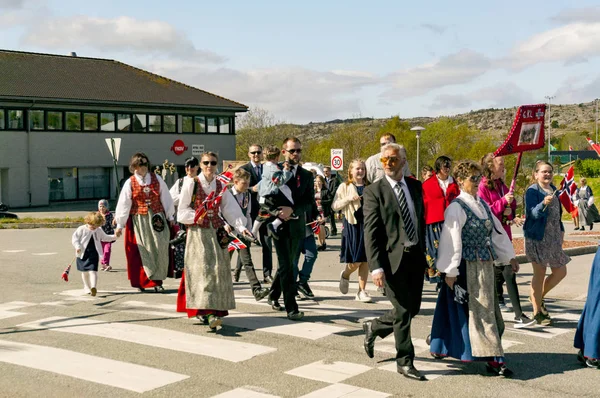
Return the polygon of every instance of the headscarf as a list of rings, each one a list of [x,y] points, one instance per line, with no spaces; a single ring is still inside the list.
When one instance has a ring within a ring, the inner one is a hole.
[[[100,206],[103,206],[107,209],[105,210],[109,210],[109,204],[107,200],[105,199],[100,199],[98,203],[98,209],[100,209]]]

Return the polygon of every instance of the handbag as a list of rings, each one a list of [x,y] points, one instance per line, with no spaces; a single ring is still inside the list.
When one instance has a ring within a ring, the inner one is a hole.
[[[216,231],[217,239],[217,240],[219,244],[222,249],[227,249],[230,242],[232,242],[234,239],[225,229],[224,227],[218,227]]]
[[[161,232],[165,229],[166,223],[165,219],[164,218],[161,213],[155,213],[157,214],[153,214],[151,219],[152,227],[156,232]]]

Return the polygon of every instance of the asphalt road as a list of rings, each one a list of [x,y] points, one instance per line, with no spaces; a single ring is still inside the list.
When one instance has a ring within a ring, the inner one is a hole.
[[[337,289],[341,266],[338,257],[339,237],[328,240],[328,251],[319,254],[311,282],[317,298],[300,302],[306,314],[304,322],[286,321],[284,313],[274,313],[265,302],[255,303],[242,272],[242,282],[235,284],[237,308],[216,334],[193,319],[178,316],[174,309],[178,280],[166,280],[166,294],[138,293],[127,282],[122,239],[113,245],[112,273],[99,272],[99,295],[93,298],[83,294],[79,272],[74,269],[67,284],[59,276],[74,256],[70,241],[73,229],[37,229],[32,230],[0,230],[0,270],[3,280],[0,297],[0,396],[15,397],[110,397],[148,396],[195,397],[373,397],[396,396],[427,397],[487,396],[535,397],[598,396],[600,371],[580,367],[576,359],[573,338],[577,320],[584,303],[593,255],[573,257],[566,280],[551,293],[548,307],[555,320],[555,327],[515,330],[508,320],[504,339],[508,364],[517,374],[511,381],[485,375],[483,364],[434,359],[429,356],[424,340],[429,333],[436,296],[432,286],[425,285],[422,312],[413,322],[412,332],[418,359],[416,365],[428,375],[429,382],[413,382],[395,373],[393,339],[377,340],[375,358],[369,360],[362,348],[363,336],[361,321],[391,308],[389,302],[368,285],[375,303],[367,304],[354,301],[356,275],[352,276],[350,295],[341,295]],[[523,306],[530,314],[531,308],[526,299],[532,269],[525,263],[518,278]],[[260,251],[253,248],[253,254],[260,275]]]

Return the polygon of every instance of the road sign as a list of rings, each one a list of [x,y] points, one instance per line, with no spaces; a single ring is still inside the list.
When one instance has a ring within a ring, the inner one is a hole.
[[[106,138],[105,140],[107,144],[109,150],[113,158],[116,162],[118,162],[120,150],[121,138]]]
[[[204,145],[198,144],[192,144],[192,155],[201,155],[204,151]]]
[[[334,170],[339,171],[343,170],[343,149],[331,149],[331,168]]]

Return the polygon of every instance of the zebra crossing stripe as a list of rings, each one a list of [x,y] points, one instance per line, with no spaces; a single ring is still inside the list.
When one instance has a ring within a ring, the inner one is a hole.
[[[372,369],[371,367],[354,363],[337,361],[332,363],[321,360],[313,363],[296,368],[286,372],[286,374],[313,380],[330,383],[338,383],[349,378],[359,375]]]
[[[1,303],[0,304],[0,311],[11,311],[13,310],[34,306],[38,305],[36,303],[32,303],[20,301],[11,301],[13,302]]]
[[[6,311],[0,310],[0,320],[14,317],[18,316],[25,315],[25,313],[18,312]]]
[[[358,387],[339,383],[334,384],[302,396],[299,398],[320,398],[324,397],[331,398],[385,398],[390,396],[390,394],[368,389]]]
[[[0,339],[0,362],[41,370],[131,391],[142,393],[189,378],[189,376],[176,373],[90,355],[67,350],[38,345],[19,343]]]
[[[427,359],[427,360],[417,357],[414,360],[414,365],[420,372],[424,376],[430,381],[449,373],[455,369],[459,369],[456,366],[460,366],[460,362],[449,360],[443,360]],[[387,365],[377,368],[379,369],[392,372],[397,373],[397,365],[395,361]]]
[[[214,398],[281,398],[278,396],[272,395],[244,388],[236,388],[236,389],[211,397]]]
[[[52,317],[18,325],[19,328],[28,329],[50,330],[54,331],[100,337],[171,350],[216,358],[232,362],[239,362],[247,360],[256,356],[276,351],[276,348],[218,338],[211,338],[165,329],[129,323],[109,322],[76,318],[56,317]]]

